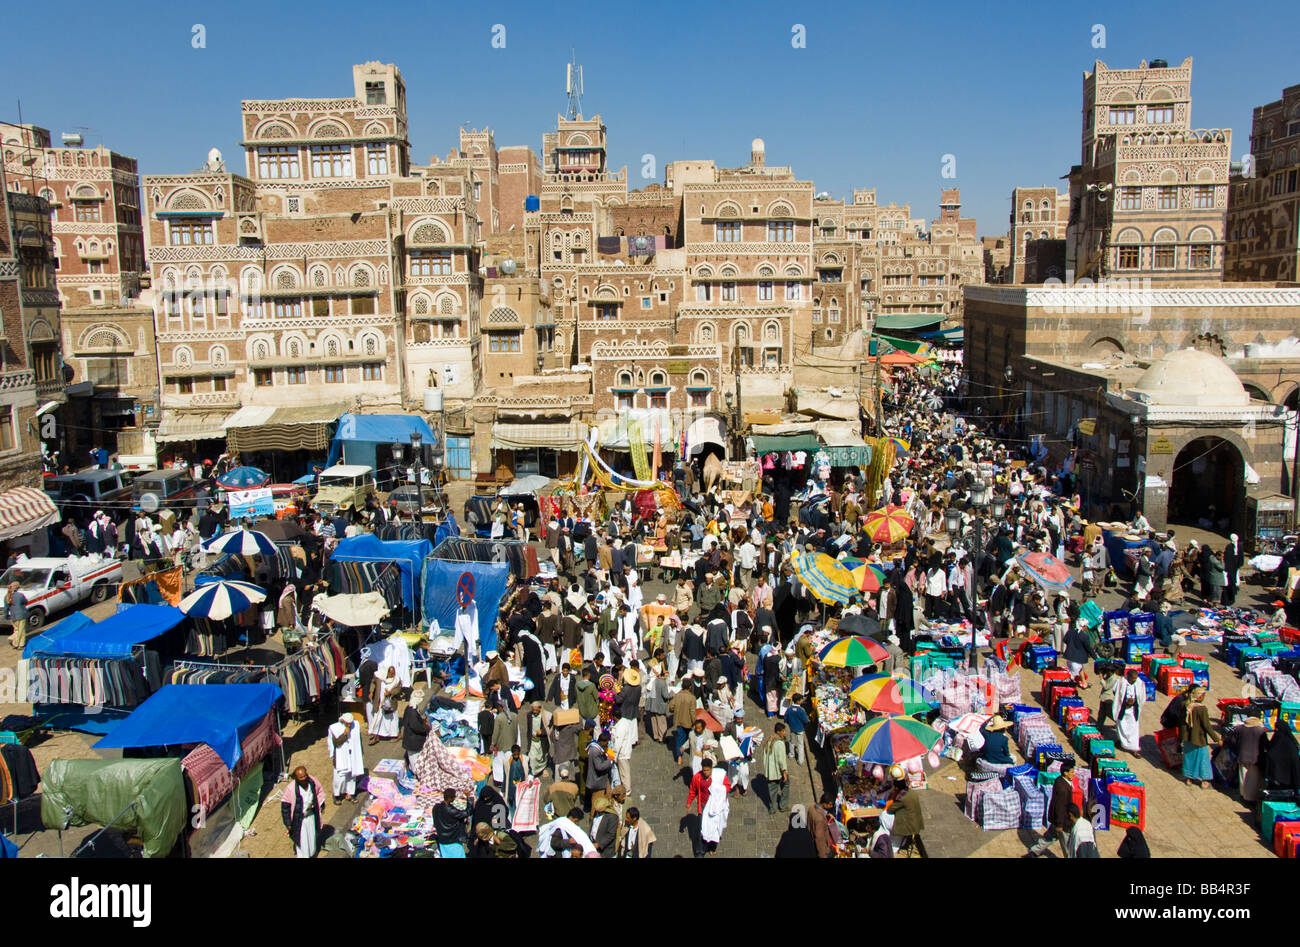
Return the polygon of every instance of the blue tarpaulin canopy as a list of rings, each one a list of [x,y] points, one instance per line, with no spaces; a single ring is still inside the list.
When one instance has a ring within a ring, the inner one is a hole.
[[[379,540],[372,534],[364,534],[341,540],[330,557],[332,561],[371,562],[395,561],[400,569],[403,604],[409,608],[415,607],[419,585],[419,577],[424,560],[433,550],[433,544],[426,539],[418,540]]]
[[[167,684],[143,703],[109,736],[95,744],[95,748],[134,748],[207,743],[232,770],[240,758],[242,740],[283,695],[277,684]]]
[[[407,446],[413,433],[420,434],[425,444],[435,444],[435,437],[428,425],[421,417],[408,415],[361,415],[348,413],[340,417],[335,435],[331,443],[327,463],[332,466],[340,462],[340,457],[346,457],[348,463],[375,466],[375,445],[400,443]]]
[[[129,657],[133,645],[145,642],[165,633],[181,623],[186,617],[178,608],[168,605],[132,604],[105,620],[94,623],[79,614],[64,620],[47,631],[30,638],[24,649],[24,658],[37,653],[78,655],[102,657]]]
[[[506,562],[480,562],[430,558],[426,564],[423,580],[423,618],[428,622],[437,621],[441,630],[447,633],[455,627],[459,596],[466,595],[476,612],[481,652],[497,648],[496,622],[501,602],[505,595],[510,575],[510,565]]]

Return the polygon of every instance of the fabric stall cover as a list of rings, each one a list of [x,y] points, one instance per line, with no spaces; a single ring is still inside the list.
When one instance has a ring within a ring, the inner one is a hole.
[[[376,624],[389,614],[390,610],[381,593],[377,592],[359,594],[317,595],[312,601],[312,608],[319,611],[328,618],[348,627],[362,627]]]
[[[267,450],[323,450],[330,445],[329,425],[338,418],[344,407],[341,403],[303,406],[284,406],[271,409],[261,406],[246,406],[235,413],[225,424],[227,443],[229,450],[244,452]]]
[[[588,430],[587,425],[581,422],[541,423],[530,424],[495,422],[492,427],[490,448],[514,450],[541,447],[566,451],[577,451],[586,439]]]
[[[504,597],[510,573],[510,566],[504,562],[472,562],[431,558],[425,562],[422,611],[425,622],[437,621],[440,629],[451,630],[456,623],[458,586],[469,587],[470,582],[461,583],[462,578],[467,572],[472,580],[474,602],[476,606],[481,650],[485,652],[496,648],[497,642],[495,627],[501,602]]]
[[[59,518],[58,507],[43,491],[27,487],[15,487],[0,494],[0,540],[26,535],[51,524]]]
[[[60,828],[67,817],[71,826],[95,824],[113,827],[139,836],[143,840],[145,857],[167,857],[188,820],[181,764],[178,758],[128,760],[52,760],[43,774],[41,804],[42,821],[46,828]]]
[[[283,695],[278,684],[166,684],[142,704],[111,734],[94,745],[96,749],[151,747],[206,743],[220,756],[227,767],[233,769],[242,755],[241,742],[244,736],[256,726]]]
[[[401,574],[401,588],[403,605],[409,608],[415,607],[419,582],[419,576],[424,559],[433,551],[433,545],[427,540],[381,541],[369,533],[341,540],[331,556],[331,561],[350,562],[396,562]]]
[[[517,580],[524,581],[538,574],[539,566],[535,549],[531,544],[513,541],[467,538],[449,538],[439,543],[432,553],[432,558],[473,562],[487,562],[506,561]]]
[[[23,657],[30,657],[35,653],[64,654],[101,657],[130,657],[133,645],[148,641],[165,633],[181,623],[186,617],[178,608],[170,605],[135,604],[127,606],[112,616],[98,623],[87,623],[64,631],[72,621],[68,619],[29,640],[24,649]]]
[[[338,464],[346,442],[367,442],[371,444],[409,444],[411,433],[420,433],[424,444],[434,444],[437,440],[426,422],[418,416],[400,415],[361,415],[348,413],[341,416],[328,454],[327,465]]]
[[[149,573],[136,579],[124,582],[119,585],[117,598],[118,602],[123,602],[123,590],[152,582],[156,583],[161,596],[169,605],[178,606],[183,596],[184,581],[183,576],[183,568],[179,566],[172,569]]]
[[[756,434],[752,436],[755,453],[761,456],[767,454],[794,451],[818,451],[822,445],[814,433],[805,434],[771,435],[760,435]]]

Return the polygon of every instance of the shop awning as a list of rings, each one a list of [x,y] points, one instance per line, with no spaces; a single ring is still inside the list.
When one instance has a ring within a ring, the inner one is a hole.
[[[816,451],[822,447],[816,435],[810,433],[783,435],[753,435],[752,440],[755,451],[759,456],[771,453],[794,451]]]
[[[692,454],[701,453],[704,443],[710,443],[725,447],[727,443],[725,429],[721,419],[706,416],[695,419],[687,430],[688,453]]]
[[[844,393],[836,394],[831,392],[805,389],[796,389],[796,411],[801,414],[857,421],[859,416],[859,405],[855,394]]]
[[[344,407],[336,402],[317,405],[272,407],[253,405],[243,407],[227,421],[225,427],[229,450],[243,452],[266,450],[324,450],[329,444],[329,427],[341,414]]]
[[[832,466],[865,466],[871,462],[872,448],[864,440],[854,424],[834,422],[823,422],[818,425],[817,434],[825,446],[823,450],[829,455]]]
[[[929,351],[932,347],[930,343],[916,340],[905,340],[883,335],[877,333],[876,338],[889,344],[894,349],[912,354],[923,354]]]
[[[52,628],[29,639],[22,654],[26,659],[37,653],[86,656],[115,657],[129,656],[133,645],[148,641],[165,633],[180,624],[186,617],[180,609],[169,605],[134,604],[97,623],[65,620]]]
[[[944,314],[916,313],[894,313],[877,315],[874,324],[876,330],[914,330],[938,325],[944,318]]]
[[[0,540],[26,535],[44,527],[57,520],[59,513],[57,506],[43,491],[27,487],[17,487],[0,493]]]
[[[534,448],[545,448],[567,451],[577,451],[586,439],[587,425],[581,422],[539,423],[504,423],[498,422],[493,424],[490,445],[493,450],[501,449],[512,450]]]
[[[599,447],[623,451],[629,450],[629,431],[639,425],[642,439],[648,447],[654,444],[657,419],[661,451],[674,452],[677,448],[678,431],[666,410],[635,409],[603,422],[599,425]]]
[[[192,441],[212,439],[225,439],[225,423],[230,416],[230,412],[183,414],[179,414],[165,409],[162,420],[155,438],[158,442]]]
[[[349,413],[341,415],[330,449],[327,464],[332,465],[338,462],[345,442],[358,442],[374,444],[408,444],[412,434],[419,434],[424,444],[435,444],[434,434],[422,417],[415,415],[365,415]]]

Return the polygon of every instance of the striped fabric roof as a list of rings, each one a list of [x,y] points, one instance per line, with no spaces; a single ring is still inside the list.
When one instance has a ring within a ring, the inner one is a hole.
[[[58,519],[59,511],[54,502],[42,491],[27,487],[17,487],[0,493],[0,540],[25,535],[48,525]]]

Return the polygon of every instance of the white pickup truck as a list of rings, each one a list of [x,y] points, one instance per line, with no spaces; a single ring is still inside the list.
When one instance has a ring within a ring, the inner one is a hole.
[[[17,562],[0,576],[0,594],[13,582],[17,581],[27,602],[29,629],[33,630],[42,626],[50,615],[71,607],[75,607],[88,600],[93,603],[103,602],[123,579],[123,562],[115,559],[101,559],[94,561],[89,557],[69,557],[65,558],[30,558]],[[0,608],[0,623],[8,623]]]

